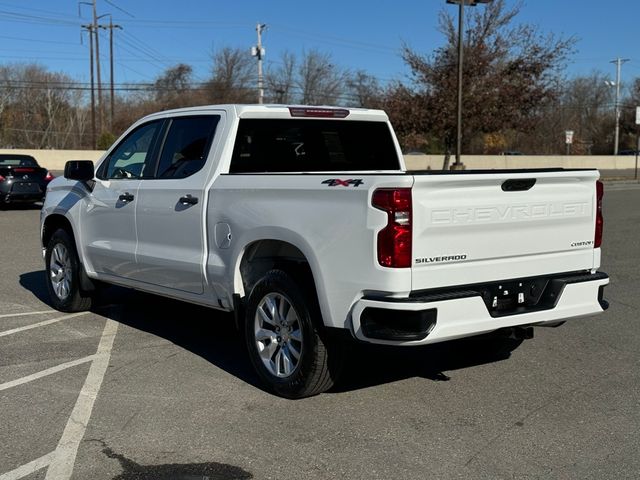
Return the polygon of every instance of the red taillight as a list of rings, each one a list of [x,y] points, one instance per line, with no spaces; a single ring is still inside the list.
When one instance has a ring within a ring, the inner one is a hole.
[[[596,185],[596,216],[595,231],[594,244],[595,248],[599,248],[602,244],[603,228],[603,223],[602,203],[604,191],[603,182],[597,180]]]
[[[0,176],[0,182],[4,182],[5,181],[5,177],[1,175]]]
[[[45,177],[45,181],[49,182],[55,178],[51,173],[52,172],[47,171],[47,173]]]
[[[386,212],[388,217],[387,224],[378,234],[377,241],[377,254],[380,265],[395,268],[406,268],[411,267],[412,259],[412,197],[410,188],[400,188],[396,189],[379,189],[373,192],[372,205],[377,208]]]

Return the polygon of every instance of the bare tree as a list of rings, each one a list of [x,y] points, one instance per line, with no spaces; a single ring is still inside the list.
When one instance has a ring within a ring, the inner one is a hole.
[[[257,75],[253,59],[248,52],[242,49],[226,47],[213,55],[213,66],[212,77],[207,83],[207,100],[212,103],[253,103],[257,101]]]
[[[44,67],[33,64],[3,66],[0,72],[0,125],[4,146],[31,148],[72,148],[82,143],[78,138],[77,132],[73,135],[68,135],[68,128],[77,128],[78,124],[69,126],[70,113],[75,109],[81,108],[83,99],[72,79],[61,73],[48,72]]]
[[[287,51],[282,54],[281,60],[277,63],[277,67],[269,67],[266,74],[266,82],[268,99],[276,103],[285,104],[294,103],[296,98],[295,90],[296,78],[296,56],[292,53]]]
[[[315,49],[305,53],[298,67],[298,76],[296,81],[296,85],[300,93],[300,103],[313,105],[328,104],[337,104],[345,89],[345,85],[347,81],[347,74],[334,64],[329,54],[320,52]]]
[[[382,104],[383,90],[377,79],[361,69],[348,76],[346,84],[346,105],[351,106],[367,108],[379,108]]]
[[[153,87],[154,96],[156,101],[162,109],[185,107],[192,104],[192,75],[193,71],[192,67],[183,63],[181,63],[173,67],[169,68],[159,77],[155,81]]]

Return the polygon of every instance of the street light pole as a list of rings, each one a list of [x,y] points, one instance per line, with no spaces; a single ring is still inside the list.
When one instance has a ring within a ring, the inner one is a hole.
[[[462,137],[462,110],[463,100],[462,96],[463,78],[464,30],[464,5],[475,6],[480,3],[489,3],[493,0],[447,0],[447,4],[457,4],[459,8],[458,17],[458,55],[457,78],[457,119],[456,148],[455,161],[451,169],[462,169],[463,165],[461,161]],[[445,163],[445,170],[448,166]]]
[[[618,58],[610,62],[616,64],[616,82],[615,86],[616,90],[615,95],[615,122],[614,151],[614,155],[618,155],[619,145],[620,117],[621,116],[620,105],[619,99],[620,99],[621,70],[621,65],[629,61],[629,59]]]
[[[458,38],[458,51],[457,86],[457,119],[456,152],[455,161],[453,165],[454,169],[460,169],[462,164],[461,159],[462,137],[462,105],[463,101],[462,96],[463,70],[463,48],[464,6],[464,1],[459,1]]]

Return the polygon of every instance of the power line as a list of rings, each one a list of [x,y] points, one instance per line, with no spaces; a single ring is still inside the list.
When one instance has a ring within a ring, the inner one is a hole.
[[[32,7],[33,6],[26,7],[19,5],[10,4],[5,2],[0,2],[0,6],[18,9],[19,10],[25,10],[31,12],[39,12],[61,17],[65,17],[67,16],[59,12]]]
[[[143,54],[157,62],[165,66],[169,66],[172,62],[167,59],[164,55],[148,45],[144,42],[129,32],[124,32],[125,39],[123,41],[134,48],[138,50]]]
[[[30,38],[16,37],[0,35],[0,38],[3,39],[15,40],[27,42],[31,42],[51,44],[70,45],[77,46],[77,43],[67,42],[48,40],[42,40]]]
[[[392,47],[354,40],[352,40],[305,31],[279,26],[274,27],[274,31],[278,31],[288,34],[286,35],[311,40],[317,43],[321,43],[349,48],[364,51],[368,51],[374,53],[390,54],[395,56],[398,54],[399,48]]]
[[[91,135],[91,133],[79,132],[73,132],[53,131],[30,129],[15,128],[7,127],[3,127],[2,130],[30,133],[56,134],[61,135],[71,135],[69,134],[87,136]]]
[[[109,0],[105,0],[106,3],[112,6],[118,10],[124,13],[130,17],[133,18],[135,18],[135,16],[124,9],[120,7],[113,2]]]
[[[73,26],[77,27],[80,26],[80,22],[73,21],[60,18],[45,17],[33,15],[24,14],[2,10],[0,10],[0,16],[9,17],[13,22],[35,24],[41,25],[44,24],[49,24],[59,26]]]

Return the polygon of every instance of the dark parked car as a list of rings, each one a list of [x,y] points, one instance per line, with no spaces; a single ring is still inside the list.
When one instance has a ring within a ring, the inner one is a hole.
[[[54,177],[47,169],[40,167],[35,159],[28,155],[0,154],[0,204],[21,203],[35,203],[43,200],[46,192],[46,186]]]

